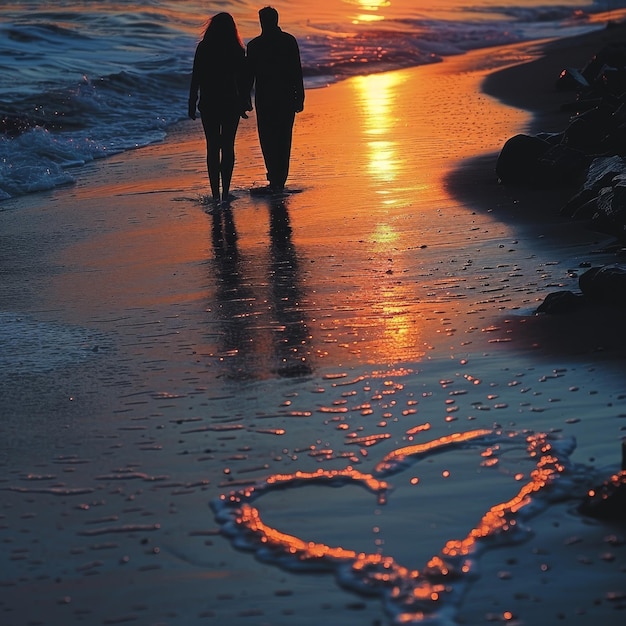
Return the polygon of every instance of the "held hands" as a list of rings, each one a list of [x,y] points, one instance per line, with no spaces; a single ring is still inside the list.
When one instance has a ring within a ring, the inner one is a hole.
[[[240,117],[244,119],[248,119],[248,117],[247,113],[253,110],[252,103],[250,98],[249,98],[243,102],[242,103],[242,109],[240,115]]]

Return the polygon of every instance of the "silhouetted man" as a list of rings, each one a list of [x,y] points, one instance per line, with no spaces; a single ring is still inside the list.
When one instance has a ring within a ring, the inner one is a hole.
[[[299,49],[296,39],[278,26],[278,12],[272,7],[267,6],[258,11],[262,33],[248,43],[247,51],[251,80],[255,88],[255,103],[258,132],[271,193],[283,191],[288,174],[293,126],[296,112],[302,111],[304,106],[304,88]]]

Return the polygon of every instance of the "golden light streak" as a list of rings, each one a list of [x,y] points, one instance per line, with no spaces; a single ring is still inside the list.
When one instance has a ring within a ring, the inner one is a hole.
[[[379,11],[382,9],[391,5],[390,0],[343,0],[348,3],[356,5],[361,12],[354,17],[352,21],[353,24],[366,23],[370,23],[378,21],[383,21],[386,17]]]
[[[434,450],[439,448],[469,441],[492,434],[492,430],[482,429],[462,433],[454,433],[426,443],[407,446],[394,450],[385,456],[381,462],[379,462],[375,469],[375,474],[380,474],[389,470],[395,465],[403,462],[409,457],[417,456]]]
[[[358,101],[363,110],[364,127],[362,132],[366,135],[369,155],[368,168],[372,176],[388,184],[396,178],[399,165],[399,159],[397,142],[389,140],[392,127],[397,123],[396,112],[397,87],[401,81],[400,75],[396,73],[384,73],[358,77],[353,82],[359,92]]]
[[[353,21],[354,24],[362,23],[363,22],[370,23],[384,20],[385,18],[379,15],[365,14],[359,14]]]
[[[343,0],[348,4],[353,4],[357,6],[362,10],[367,11],[377,11],[382,8],[390,6],[391,4],[390,0]]]

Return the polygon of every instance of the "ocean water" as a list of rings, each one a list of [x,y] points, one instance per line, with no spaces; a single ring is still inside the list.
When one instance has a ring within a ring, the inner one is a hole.
[[[200,0],[78,0],[7,0],[0,7],[0,200],[73,183],[78,165],[164,139],[169,127],[186,116],[186,100],[193,53],[205,22],[212,13]],[[412,0],[305,0],[296,4],[278,0],[274,4],[281,14],[281,25],[299,38],[307,88],[314,88],[355,75],[436,62],[445,57],[471,49],[519,41],[573,34],[601,26],[592,16],[608,12],[607,20],[626,7],[626,0],[562,2],[555,0],[521,0],[508,4],[495,0],[424,2]],[[245,0],[229,0],[214,5],[214,12],[225,10],[233,13],[245,42],[258,33],[257,12],[260,4]]]

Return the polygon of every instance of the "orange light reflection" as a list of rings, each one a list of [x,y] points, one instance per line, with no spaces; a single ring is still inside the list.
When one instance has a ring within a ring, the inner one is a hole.
[[[328,569],[348,565],[353,576],[352,580],[364,592],[383,593],[403,610],[397,615],[397,623],[409,622],[418,615],[425,616],[435,610],[434,606],[445,601],[445,597],[454,589],[453,585],[472,570],[472,559],[466,557],[476,555],[479,545],[483,540],[516,529],[518,512],[533,501],[535,495],[551,485],[557,476],[566,470],[565,458],[561,460],[546,435],[529,435],[526,439],[528,457],[538,459],[529,482],[511,499],[491,507],[464,539],[448,541],[440,553],[432,557],[421,572],[401,565],[391,557],[378,553],[367,553],[305,540],[264,524],[259,512],[249,501],[274,488],[295,487],[311,481],[324,484],[353,482],[360,483],[379,495],[387,490],[390,485],[370,474],[363,474],[349,466],[343,470],[323,470],[273,475],[254,488],[231,493],[229,498],[221,497],[234,510],[230,518],[246,537],[245,544],[258,546],[284,563],[283,556],[302,565],[311,564],[317,569],[321,565]],[[508,437],[488,430],[477,430],[464,433],[456,433],[419,445],[402,448],[388,455],[386,460],[401,459],[421,453],[431,453],[441,447],[448,447],[489,435]],[[393,467],[389,465],[382,468],[384,473],[393,473]]]
[[[396,111],[397,87],[402,81],[402,75],[398,73],[384,73],[358,77],[353,82],[358,91],[358,101],[363,109],[363,132],[366,137],[369,155],[368,169],[372,176],[382,182],[389,183],[396,178],[399,165],[398,146],[396,141],[391,141],[390,137],[397,136],[390,132],[397,121]]]
[[[353,24],[357,24],[362,22],[369,23],[385,20],[384,16],[377,11],[382,8],[390,6],[389,0],[343,0],[346,2],[357,5],[358,9],[365,12],[356,15],[352,21]]]
[[[414,309],[409,305],[414,295],[410,285],[396,278],[406,271],[404,267],[394,266],[389,251],[404,248],[406,233],[396,225],[397,216],[395,212],[407,201],[404,192],[398,193],[406,184],[399,179],[405,170],[404,158],[400,151],[398,138],[402,136],[398,131],[401,121],[398,111],[399,99],[402,92],[400,87],[406,80],[405,74],[394,72],[357,77],[350,81],[351,88],[356,92],[354,100],[357,108],[358,132],[364,140],[363,162],[367,169],[371,191],[379,196],[380,205],[395,210],[372,222],[372,230],[368,237],[371,249],[380,255],[378,272],[381,280],[371,284],[366,300],[372,303],[373,310],[367,312],[364,319],[358,321],[359,326],[365,328],[375,325],[379,333],[377,343],[378,353],[400,355],[421,345],[422,326],[416,318]]]
[[[391,471],[409,457],[413,457],[430,452],[438,448],[454,445],[490,435],[494,432],[486,429],[477,429],[479,430],[470,431],[463,433],[454,433],[426,443],[407,446],[394,450],[385,456],[382,461],[377,464],[374,473],[377,475]]]
[[[490,508],[477,525],[463,540],[454,540],[447,542],[442,551],[443,555],[449,557],[466,556],[474,551],[478,540],[492,536],[502,531],[509,531],[517,525],[516,514],[527,505],[531,503],[533,494],[538,493],[550,484],[557,474],[562,473],[565,469],[564,465],[551,452],[550,444],[543,442],[540,448],[538,440],[531,440],[529,452],[531,457],[538,447],[543,454],[539,459],[535,468],[530,475],[531,480],[522,487],[516,496],[508,501],[497,504]]]

